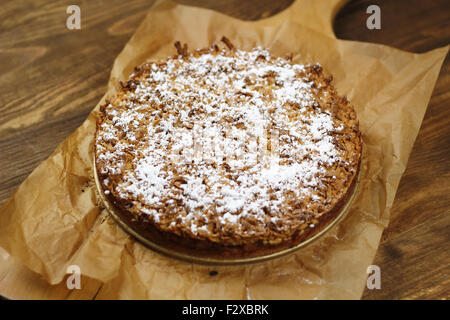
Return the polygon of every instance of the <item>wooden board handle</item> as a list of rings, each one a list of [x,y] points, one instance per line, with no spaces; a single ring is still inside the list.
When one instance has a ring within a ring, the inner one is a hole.
[[[288,19],[294,22],[305,26],[335,39],[335,35],[333,29],[333,21],[338,11],[350,0],[296,0],[285,10],[278,14],[264,20],[264,24],[270,25],[274,25],[275,23],[284,21]]]

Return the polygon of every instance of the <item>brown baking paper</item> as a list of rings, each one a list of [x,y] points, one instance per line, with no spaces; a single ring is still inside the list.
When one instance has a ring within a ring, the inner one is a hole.
[[[389,223],[389,214],[400,179],[405,168],[448,46],[422,54],[414,54],[375,44],[336,40],[332,32],[331,19],[343,1],[298,1],[276,16],[256,22],[245,22],[208,10],[178,5],[166,0],[155,5],[115,61],[106,95],[82,125],[56,149],[52,155],[38,166],[0,210],[0,245],[28,268],[41,275],[52,285],[64,281],[68,265],[78,265],[83,275],[104,282],[96,298],[198,299],[359,299],[364,289],[367,276],[366,270],[374,258],[382,231]],[[96,110],[106,97],[114,94],[119,80],[125,80],[134,68],[147,59],[161,58],[176,53],[173,44],[177,39],[193,48],[206,47],[219,40],[225,34],[239,49],[250,49],[257,45],[267,47],[276,55],[293,54],[296,63],[319,63],[334,76],[334,82],[340,94],[346,95],[356,108],[363,137],[364,147],[361,176],[356,198],[345,218],[317,242],[289,256],[253,265],[226,267],[201,266],[168,258],[152,251],[135,241],[117,226],[104,210],[98,207],[92,169],[92,152]],[[211,277],[210,270],[218,271],[217,275]]]

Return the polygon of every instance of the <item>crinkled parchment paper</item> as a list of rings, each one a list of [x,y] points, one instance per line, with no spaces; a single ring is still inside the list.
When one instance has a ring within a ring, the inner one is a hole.
[[[366,270],[374,258],[382,231],[387,225],[396,190],[405,168],[448,46],[422,54],[412,54],[381,45],[336,40],[332,32],[331,19],[342,1],[327,1],[299,0],[283,12],[273,17],[255,22],[245,22],[208,10],[178,5],[167,1],[157,2],[115,61],[106,95],[99,104],[114,93],[119,81],[127,78],[135,66],[148,59],[162,58],[176,52],[172,44],[177,40],[187,43],[191,49],[209,46],[225,35],[240,49],[250,49],[257,45],[267,47],[276,55],[293,54],[296,63],[319,63],[334,76],[334,82],[340,94],[346,95],[356,108],[364,141],[363,164],[358,192],[349,212],[343,220],[316,243],[289,256],[255,265],[228,267],[212,267],[190,264],[159,255],[136,242],[118,227],[98,205],[92,171],[92,147],[97,106],[82,125],[56,149],[52,155],[38,166],[0,210],[0,246],[30,269],[40,274],[53,285],[65,279],[67,265],[78,265],[83,275],[103,282],[102,298],[193,299],[356,299],[360,298],[366,283]],[[219,272],[214,277],[208,273],[213,269]]]

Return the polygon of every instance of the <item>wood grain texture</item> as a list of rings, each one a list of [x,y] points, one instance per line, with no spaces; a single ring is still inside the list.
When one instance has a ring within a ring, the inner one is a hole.
[[[48,157],[57,146],[81,124],[104,93],[113,62],[153,3],[149,0],[77,1],[82,13],[82,30],[70,31],[65,27],[66,7],[74,2],[62,0],[3,0],[0,5],[0,158],[0,206],[39,163]],[[440,75],[391,212],[392,219],[389,228],[384,232],[381,245],[374,263],[380,266],[382,271],[382,290],[365,290],[364,299],[447,299],[450,295],[450,243],[449,239],[450,215],[450,112],[449,106],[450,65],[447,57]],[[445,0],[422,1],[416,0],[366,1],[350,1],[336,17],[334,28],[337,38],[380,43],[405,50],[420,53],[448,44],[450,39],[450,2]],[[31,299],[40,292],[45,291],[45,298],[101,298],[100,283],[88,280],[87,293],[81,295],[67,290],[64,285],[48,286],[36,275],[29,272],[12,260],[8,267],[0,262],[0,293],[11,298],[20,298],[25,289]],[[177,2],[213,9],[243,20],[255,20],[270,16],[288,7],[292,1],[242,0],[181,0]],[[369,4],[379,4],[382,14],[382,30],[368,30],[365,26],[367,16],[366,9]],[[18,287],[5,293],[3,283],[14,281],[18,277],[30,279],[31,287]],[[0,252],[4,261],[10,259],[4,252]]]

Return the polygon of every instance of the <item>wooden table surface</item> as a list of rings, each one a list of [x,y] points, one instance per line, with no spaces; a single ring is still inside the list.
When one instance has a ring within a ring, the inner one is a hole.
[[[151,0],[70,1],[62,0],[1,0],[0,10],[0,205],[6,201],[18,186],[40,162],[47,158],[56,147],[61,142],[82,123],[104,93],[113,62],[152,4]],[[446,299],[450,297],[450,110],[450,63],[447,57],[442,69],[397,194],[391,213],[391,223],[384,233],[374,263],[381,268],[382,289],[378,290],[365,290],[363,299]],[[450,43],[450,2],[446,0],[421,1],[417,0],[363,1],[352,1],[342,8],[335,20],[334,27],[337,38],[379,43],[416,53],[421,53]],[[288,7],[292,0],[221,0],[212,2],[207,0],[179,0],[180,3],[210,8],[240,19],[254,20],[270,16]],[[65,27],[66,7],[76,2],[81,7],[82,21],[81,30],[71,31]],[[366,9],[372,3],[381,7],[382,30],[369,30],[365,27]],[[6,276],[0,272],[0,283]]]

